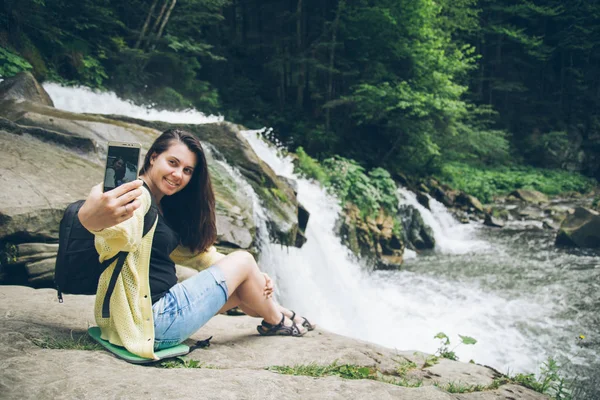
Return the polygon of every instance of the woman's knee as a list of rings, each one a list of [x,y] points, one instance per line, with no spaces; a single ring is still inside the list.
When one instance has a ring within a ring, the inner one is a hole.
[[[256,261],[253,255],[247,251],[243,250],[239,250],[232,253],[230,254],[235,256],[237,261],[238,261],[240,266],[242,266],[251,270],[251,269],[258,268]]]

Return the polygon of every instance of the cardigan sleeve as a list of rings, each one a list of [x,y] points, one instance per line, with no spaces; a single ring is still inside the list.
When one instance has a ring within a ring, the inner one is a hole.
[[[144,188],[141,197],[141,205],[133,214],[131,218],[116,225],[99,231],[91,231],[95,236],[95,246],[100,256],[100,261],[103,261],[115,255],[121,251],[132,252],[136,250],[141,244],[143,232],[144,218],[151,205],[150,193]]]
[[[212,246],[204,252],[199,253],[191,251],[189,248],[179,245],[170,255],[170,259],[177,264],[187,266],[200,271],[211,266],[226,256],[218,252],[214,246]]]

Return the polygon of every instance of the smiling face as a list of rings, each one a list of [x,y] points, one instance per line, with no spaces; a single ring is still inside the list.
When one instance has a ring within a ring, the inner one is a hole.
[[[189,150],[185,144],[178,141],[174,141],[169,148],[160,154],[153,154],[150,160],[150,169],[143,175],[156,200],[160,202],[163,196],[170,196],[184,189],[190,181],[197,163],[197,158],[196,154]]]

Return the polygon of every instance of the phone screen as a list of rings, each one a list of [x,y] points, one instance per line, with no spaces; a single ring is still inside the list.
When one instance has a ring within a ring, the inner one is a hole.
[[[104,192],[111,190],[123,184],[137,179],[140,150],[140,145],[131,143],[121,146],[109,145],[107,155],[107,160],[104,181]]]

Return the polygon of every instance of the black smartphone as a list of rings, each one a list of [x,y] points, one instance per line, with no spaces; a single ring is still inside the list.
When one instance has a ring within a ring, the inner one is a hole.
[[[141,149],[141,144],[137,143],[119,142],[109,142],[108,147],[107,156],[104,179],[104,192],[111,190],[125,183],[130,182],[138,178],[138,173]]]

